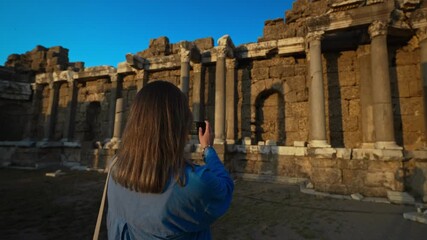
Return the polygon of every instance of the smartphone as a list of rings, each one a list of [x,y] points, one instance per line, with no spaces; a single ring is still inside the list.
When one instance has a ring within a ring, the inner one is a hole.
[[[204,135],[206,128],[206,123],[201,121],[196,121],[192,123],[192,126],[190,132],[191,135],[198,135],[199,129],[200,126],[202,128],[202,132]]]

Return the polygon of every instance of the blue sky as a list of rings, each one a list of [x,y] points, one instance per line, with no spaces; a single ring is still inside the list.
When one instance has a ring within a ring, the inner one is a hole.
[[[86,0],[0,0],[0,65],[4,65],[8,55],[15,53],[21,54],[31,50],[37,45],[42,45],[46,47],[61,46],[69,49],[69,58],[70,62],[83,61],[86,67],[105,65],[117,66],[119,62],[125,61],[125,53],[134,53],[148,48],[149,39],[167,36],[172,44],[183,40],[192,41],[199,38],[213,37],[215,42],[221,36],[229,34],[236,45],[257,41],[263,34],[264,20],[283,18],[286,10],[291,9],[293,0],[216,0],[212,1],[202,0]]]

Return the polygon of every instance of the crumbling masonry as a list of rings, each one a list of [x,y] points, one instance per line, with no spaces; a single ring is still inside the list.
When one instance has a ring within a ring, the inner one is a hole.
[[[286,19],[266,20],[263,35],[257,42],[234,46],[231,37],[226,35],[218,39],[216,47],[212,38],[208,38],[171,44],[166,37],[151,40],[148,50],[126,55],[126,60],[115,67],[104,66],[85,68],[83,62],[69,63],[67,49],[60,47],[45,48],[40,45],[30,52],[10,55],[4,67],[0,67],[0,161],[2,165],[38,166],[74,162],[102,169],[117,149],[130,104],[139,89],[149,82],[162,79],[173,82],[188,95],[195,120],[208,119],[214,127],[215,145],[222,158],[235,176],[263,180],[299,182],[309,180],[316,190],[342,194],[360,193],[366,196],[386,196],[388,191],[407,192],[426,202],[427,198],[426,100],[427,80],[427,0],[297,0],[286,14]],[[187,149],[194,160],[200,158],[198,146],[192,139]]]

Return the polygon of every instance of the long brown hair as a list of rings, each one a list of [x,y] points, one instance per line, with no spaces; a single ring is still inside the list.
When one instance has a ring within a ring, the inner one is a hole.
[[[112,175],[114,180],[125,187],[138,192],[161,193],[172,176],[183,185],[185,164],[184,153],[184,149],[187,139],[192,119],[192,115],[189,106],[187,98],[176,86],[171,83],[164,81],[155,81],[149,83],[138,92],[130,110],[126,126],[123,133],[121,145],[117,155],[118,159]]]

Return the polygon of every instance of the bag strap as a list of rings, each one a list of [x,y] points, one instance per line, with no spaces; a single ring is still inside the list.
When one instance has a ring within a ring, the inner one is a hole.
[[[100,206],[97,220],[95,230],[93,236],[93,240],[98,240],[99,236],[100,229],[102,221],[104,209],[105,207],[106,194],[107,194],[108,183],[112,167],[113,167],[117,160],[117,157],[114,157],[113,161],[108,170],[106,181],[104,187],[102,198]]]

